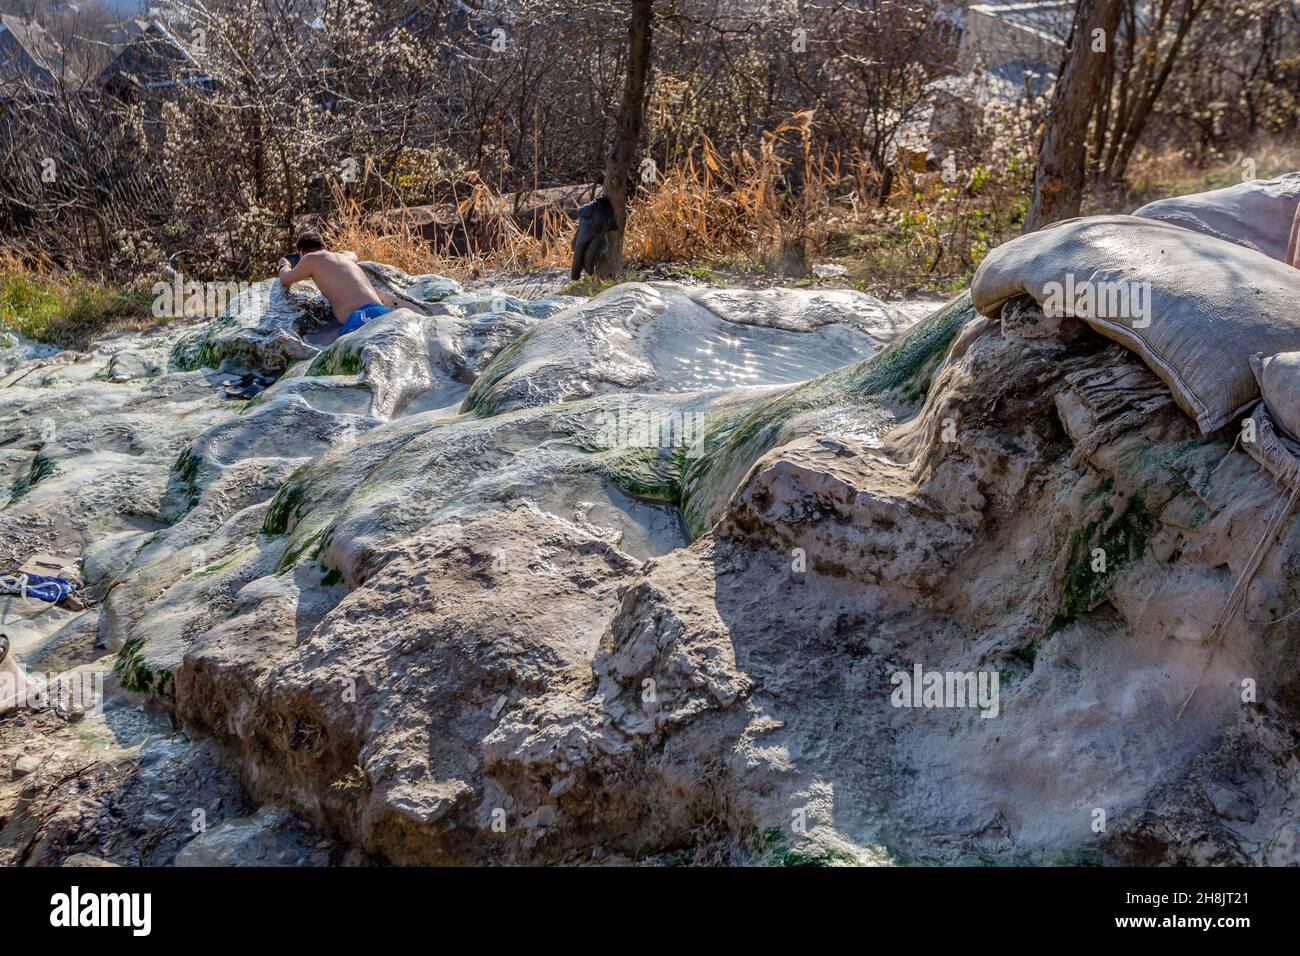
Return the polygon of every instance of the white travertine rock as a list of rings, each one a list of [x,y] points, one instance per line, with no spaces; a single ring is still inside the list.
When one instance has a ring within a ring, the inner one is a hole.
[[[108,352],[32,368],[33,383],[0,384],[0,559],[12,563],[37,550],[76,562],[95,603],[87,610],[19,609],[14,656],[56,670],[112,661],[121,684],[170,708],[185,727],[213,742],[259,801],[290,809],[377,859],[408,864],[676,860],[684,848],[734,863],[1071,862],[1286,862],[1294,856],[1296,655],[1296,523],[1286,525],[1212,655],[1204,631],[1249,560],[1279,490],[1227,437],[1199,435],[1140,361],[1091,333],[1024,335],[1037,316],[1024,299],[1006,330],[960,300],[907,329],[892,309],[858,293],[722,291],[634,283],[585,303],[534,303],[391,274],[407,295],[429,294],[433,316],[401,309],[310,355],[250,403],[225,401],[221,373],[167,363],[185,329],[120,342],[159,374],[111,376]],[[316,859],[283,810],[242,808],[182,853],[181,863],[241,862],[265,846],[281,864]],[[979,706],[897,707],[897,676],[926,671],[997,675],[997,695]],[[212,327],[204,341],[214,362],[238,335]]]

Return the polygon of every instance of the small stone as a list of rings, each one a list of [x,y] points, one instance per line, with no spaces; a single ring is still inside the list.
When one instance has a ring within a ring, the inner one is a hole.
[[[94,867],[113,868],[120,867],[120,865],[100,857],[84,853],[77,853],[66,858],[62,863],[62,867]]]
[[[1252,822],[1257,817],[1257,812],[1251,802],[1242,794],[1219,785],[1214,785],[1209,788],[1208,794],[1217,814],[1226,819],[1248,822]]]
[[[40,765],[40,759],[34,756],[25,754],[18,757],[13,764],[11,775],[11,780],[18,780],[27,776],[37,770]]]
[[[1279,867],[1300,865],[1300,820],[1290,820],[1283,824],[1273,835],[1266,853],[1265,862],[1268,866]]]

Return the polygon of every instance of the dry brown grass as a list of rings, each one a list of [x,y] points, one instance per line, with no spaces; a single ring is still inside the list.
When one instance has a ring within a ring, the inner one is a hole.
[[[812,111],[803,111],[764,135],[757,155],[746,150],[723,157],[706,138],[689,151],[682,165],[664,172],[650,187],[639,190],[633,205],[626,252],[629,258],[655,262],[680,262],[742,256],[761,261],[775,254],[784,242],[795,241],[814,247],[825,242],[832,223],[833,196],[844,189],[838,161],[814,150]],[[795,201],[784,184],[793,177],[803,183]]]
[[[953,291],[963,287],[988,250],[1018,234],[1026,197],[1027,166],[1006,162],[971,167],[955,182],[944,182],[938,173],[900,170],[887,205],[875,202],[876,184],[864,163],[824,154],[815,142],[813,115],[803,111],[764,136],[759,150],[723,155],[707,140],[699,141],[678,164],[639,186],[633,196],[625,256],[632,272],[660,263],[761,271],[784,246],[802,246],[810,259],[845,264],[850,284],[888,298],[914,290]],[[462,280],[494,273],[568,267],[575,222],[557,208],[546,209],[534,233],[519,228],[501,196],[479,182],[455,210],[470,249],[425,241],[410,224],[376,229],[374,216],[354,204],[338,203],[342,211],[325,227],[332,243],[371,260],[388,262],[412,274],[438,273]],[[38,257],[0,250],[0,322],[35,337],[78,348],[109,328],[142,328],[154,323],[139,292],[106,287],[58,270]],[[1148,199],[1229,185],[1242,179],[1241,156],[1201,169],[1194,168],[1176,151],[1138,155],[1128,190],[1121,194],[1091,197],[1084,213],[1128,211]],[[1245,152],[1261,178],[1300,167],[1300,143],[1264,139]]]
[[[723,155],[705,138],[686,151],[682,162],[636,188],[623,255],[634,270],[650,264],[731,264],[762,271],[785,245],[801,246],[809,258],[844,263],[851,283],[879,295],[892,296],[915,290],[949,292],[962,288],[989,250],[1018,234],[1028,197],[1028,160],[1011,154],[963,169],[955,182],[945,182],[939,173],[899,169],[888,204],[876,204],[876,178],[864,163],[824,153],[816,144],[813,113],[804,111],[764,135],[759,150]],[[435,272],[462,279],[493,272],[568,266],[575,223],[558,209],[547,210],[537,236],[521,230],[506,212],[506,202],[481,183],[455,212],[473,239],[468,253],[425,241],[410,228],[376,232],[371,218],[348,206],[331,228],[334,241],[366,258],[389,262],[413,273]],[[1177,150],[1138,154],[1126,189],[1089,195],[1083,213],[1127,212],[1151,199],[1231,185],[1242,180],[1247,158],[1260,178],[1300,168],[1300,142],[1263,138],[1237,156],[1197,169]]]
[[[353,203],[346,205],[326,230],[332,245],[356,252],[360,258],[392,264],[411,274],[437,273],[461,280],[494,271],[516,271],[569,265],[570,246],[576,225],[560,209],[545,209],[537,237],[518,227],[501,197],[481,183],[456,209],[462,231],[473,237],[467,250],[454,251],[451,237],[441,244],[424,239],[405,216],[393,217],[391,225],[381,231],[375,228],[373,218]]]
[[[1129,174],[1126,194],[1121,198],[1110,198],[1112,204],[1132,207],[1156,199],[1174,195],[1180,195],[1233,185],[1249,177],[1268,178],[1300,169],[1300,142],[1270,137],[1260,137],[1236,154],[1223,158],[1199,168],[1189,163],[1182,151],[1174,149],[1141,152],[1136,156]]]
[[[825,242],[837,217],[832,212],[834,193],[842,188],[839,162],[814,151],[811,112],[805,112],[765,134],[761,150],[723,156],[705,139],[689,151],[681,164],[640,185],[630,201],[630,224],[624,247],[624,259],[649,263],[709,261],[730,257],[763,261],[789,240],[813,247]],[[492,271],[510,271],[569,266],[575,222],[558,209],[545,210],[535,234],[521,229],[508,213],[505,201],[481,182],[455,210],[464,233],[470,237],[468,250],[453,251],[451,237],[440,244],[425,240],[400,216],[384,231],[375,230],[373,219],[352,203],[326,228],[333,244],[355,251],[361,258],[387,262],[413,273],[435,272],[462,279]],[[790,201],[784,181],[795,173],[803,185],[798,201]]]
[[[764,135],[757,150],[723,154],[705,137],[685,152],[681,163],[640,184],[633,195],[623,257],[634,268],[659,263],[712,265],[725,262],[763,270],[786,247],[799,247],[810,258],[842,262],[854,284],[883,296],[922,289],[946,292],[961,288],[990,249],[1018,234],[1028,196],[1028,158],[1003,149],[987,162],[965,166],[955,181],[946,183],[940,174],[899,168],[888,204],[875,202],[878,179],[868,166],[855,158],[829,155],[818,146],[813,112],[803,110]],[[568,267],[575,222],[556,207],[545,211],[539,228],[530,233],[517,226],[503,197],[480,181],[454,211],[464,234],[460,248],[426,241],[408,223],[377,230],[372,217],[353,204],[340,203],[341,212],[327,229],[333,242],[365,258],[392,263],[412,273],[436,272],[464,280],[489,273]],[[1135,158],[1127,188],[1088,196],[1083,213],[1125,212],[1151,199],[1231,185],[1242,180],[1244,159],[1252,159],[1255,176],[1265,177],[1300,168],[1300,143],[1262,138],[1238,156],[1197,169],[1177,150],[1141,153]]]

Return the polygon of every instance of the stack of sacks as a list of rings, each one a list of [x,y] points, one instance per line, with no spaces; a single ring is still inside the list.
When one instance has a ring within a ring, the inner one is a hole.
[[[1173,223],[1259,251],[1300,269],[1300,171],[1269,180],[1251,181],[1205,193],[1156,201],[1138,209],[1134,215]],[[1260,353],[1249,358],[1263,401],[1249,413],[1253,428],[1243,430],[1243,447],[1289,487],[1300,481],[1300,396],[1300,352],[1283,352],[1271,355]]]
[[[1135,216],[1163,221],[1244,246],[1300,268],[1300,251],[1297,247],[1297,233],[1300,229],[1300,171],[1268,180],[1251,180],[1230,187],[1186,196],[1168,198],[1149,203],[1136,210]]]
[[[1106,216],[1064,221],[994,248],[977,272],[971,288],[975,307],[983,315],[999,319],[1003,304],[1020,295],[1030,295],[1050,318],[1073,316],[1135,352],[1170,389],[1177,404],[1195,420],[1202,433],[1216,431],[1247,411],[1258,399],[1261,391],[1251,368],[1251,357],[1300,351],[1300,273],[1283,262],[1286,246],[1246,227],[1244,220],[1233,227],[1240,242],[1150,218],[1131,216]],[[1282,236],[1287,237],[1296,211],[1291,207]],[[1285,210],[1279,201],[1273,225]],[[1220,233],[1230,224],[1216,220]]]
[[[1252,428],[1242,429],[1242,443],[1247,452],[1284,484],[1293,488],[1300,486],[1300,416],[1300,352],[1287,352],[1269,356],[1259,355],[1251,357],[1251,365],[1261,390],[1262,400],[1250,414]]]

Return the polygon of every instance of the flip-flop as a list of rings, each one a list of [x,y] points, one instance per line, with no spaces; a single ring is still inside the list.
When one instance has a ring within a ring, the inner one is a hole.
[[[226,397],[232,399],[248,400],[263,391],[275,382],[275,378],[262,373],[249,372],[238,379],[230,380],[224,383],[225,387],[224,392]]]
[[[230,399],[249,400],[264,391],[266,387],[256,383],[252,383],[242,388],[227,387],[225,391],[225,396]]]

